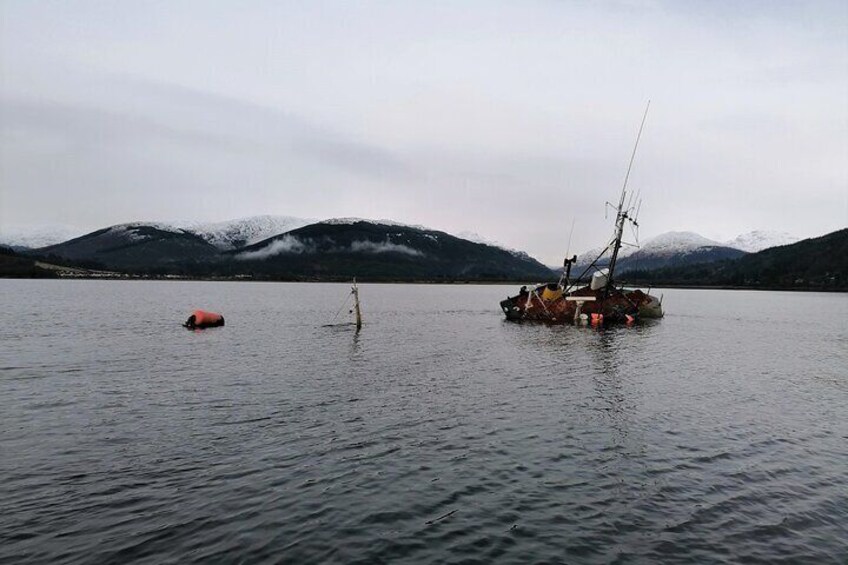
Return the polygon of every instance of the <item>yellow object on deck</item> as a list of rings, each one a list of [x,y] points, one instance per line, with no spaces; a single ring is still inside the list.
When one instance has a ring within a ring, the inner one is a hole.
[[[556,289],[552,289],[546,286],[543,290],[541,297],[544,301],[552,301],[561,298],[563,294],[562,289],[558,287]]]

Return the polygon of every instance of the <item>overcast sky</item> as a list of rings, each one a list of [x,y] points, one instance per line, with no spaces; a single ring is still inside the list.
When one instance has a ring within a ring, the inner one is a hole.
[[[671,230],[691,230],[722,241],[754,229],[782,230],[806,238],[848,226],[848,2],[651,2],[484,1],[418,2],[147,2],[1,1],[0,11],[0,228],[62,224],[85,231],[127,221],[184,219],[211,221],[261,214],[322,218],[348,216],[392,219],[454,232],[472,231],[555,264],[563,257],[574,218],[573,252],[602,244],[612,232],[611,220],[604,218],[604,202],[617,200],[645,102],[653,100],[629,187],[642,193],[642,239]]]

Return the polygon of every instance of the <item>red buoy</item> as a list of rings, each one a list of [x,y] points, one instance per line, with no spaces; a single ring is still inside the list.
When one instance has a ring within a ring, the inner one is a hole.
[[[184,326],[188,328],[203,328],[223,326],[226,324],[224,318],[221,314],[200,310],[195,310],[189,318],[185,321]]]

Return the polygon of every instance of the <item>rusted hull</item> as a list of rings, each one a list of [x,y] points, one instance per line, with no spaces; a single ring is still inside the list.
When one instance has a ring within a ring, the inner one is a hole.
[[[583,320],[607,323],[631,323],[641,318],[656,318],[662,316],[661,304],[658,299],[639,290],[627,291],[612,290],[606,295],[604,290],[593,291],[588,287],[574,291],[566,297],[558,296],[552,299],[545,299],[542,290],[544,287],[509,298],[499,303],[508,321],[528,321],[558,324],[575,323]]]

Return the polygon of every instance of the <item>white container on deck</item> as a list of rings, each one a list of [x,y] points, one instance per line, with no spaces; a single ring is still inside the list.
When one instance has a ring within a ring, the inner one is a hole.
[[[609,269],[603,269],[592,274],[590,285],[591,290],[599,290],[607,285],[608,279]]]

